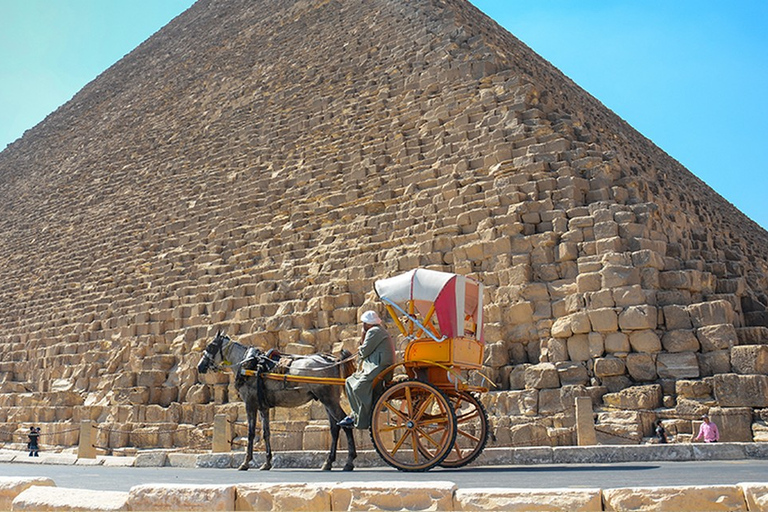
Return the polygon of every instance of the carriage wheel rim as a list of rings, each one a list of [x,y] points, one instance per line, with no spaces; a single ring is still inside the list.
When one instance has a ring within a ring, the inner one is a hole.
[[[405,381],[389,388],[378,400],[373,411],[370,433],[374,446],[379,454],[386,463],[402,471],[425,471],[437,465],[450,453],[456,438],[456,420],[452,404],[442,391],[428,383],[417,381]]]

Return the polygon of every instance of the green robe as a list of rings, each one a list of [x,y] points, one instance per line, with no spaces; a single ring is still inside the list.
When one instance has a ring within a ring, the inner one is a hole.
[[[352,410],[352,415],[355,419],[355,427],[359,429],[366,429],[370,427],[373,396],[373,381],[379,374],[395,362],[395,347],[394,342],[383,327],[375,325],[367,331],[363,342],[359,349],[358,355],[360,363],[360,367],[354,374],[347,378],[345,385],[348,399]]]

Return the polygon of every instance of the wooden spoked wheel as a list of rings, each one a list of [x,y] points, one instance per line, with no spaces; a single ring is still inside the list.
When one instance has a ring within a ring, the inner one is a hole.
[[[377,401],[372,413],[371,436],[375,449],[386,463],[402,471],[426,471],[441,463],[450,451],[456,438],[456,420],[451,402],[439,389],[427,383],[418,381],[404,381],[396,384],[387,389]]]
[[[468,464],[473,461],[481,454],[487,443],[489,428],[487,414],[481,402],[474,396],[468,392],[450,390],[446,392],[453,407],[457,423],[457,432],[456,439],[450,452],[439,465],[448,468],[457,468]]]

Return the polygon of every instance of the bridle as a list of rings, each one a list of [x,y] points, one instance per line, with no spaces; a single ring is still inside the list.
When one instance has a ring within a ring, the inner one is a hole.
[[[227,365],[231,364],[226,359],[224,355],[224,341],[228,343],[231,341],[229,337],[219,333],[210,344],[206,348],[203,353],[203,358],[207,363],[207,369],[215,372],[219,372],[223,371],[221,367],[223,365]],[[221,363],[217,364],[216,361],[217,352],[220,357]]]

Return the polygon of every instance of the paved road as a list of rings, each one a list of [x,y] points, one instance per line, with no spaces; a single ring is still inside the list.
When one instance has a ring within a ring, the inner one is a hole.
[[[768,460],[744,460],[740,461],[675,462],[646,462],[613,464],[514,466],[477,467],[454,470],[436,469],[426,473],[405,473],[390,469],[358,469],[351,473],[338,471],[326,472],[303,469],[280,469],[264,472],[253,470],[242,472],[232,469],[196,469],[168,467],[150,468],[56,465],[46,465],[18,463],[0,463],[0,476],[43,476],[52,478],[58,486],[85,489],[127,491],[134,485],[154,483],[199,484],[226,484],[260,482],[280,483],[285,482],[392,481],[452,481],[462,488],[481,487],[530,488],[576,488],[583,487],[602,488],[720,484],[733,484],[741,482],[768,482]]]

